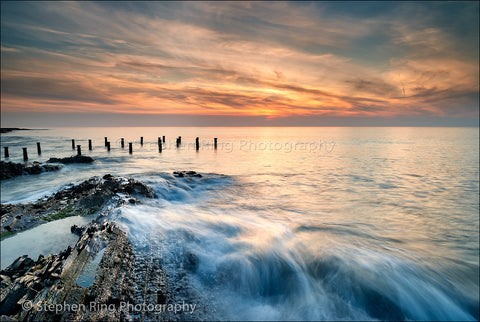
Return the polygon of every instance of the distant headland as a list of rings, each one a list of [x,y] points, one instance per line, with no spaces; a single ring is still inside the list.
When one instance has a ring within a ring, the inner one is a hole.
[[[0,128],[0,133],[6,133],[19,130],[29,130],[31,129],[23,128]]]

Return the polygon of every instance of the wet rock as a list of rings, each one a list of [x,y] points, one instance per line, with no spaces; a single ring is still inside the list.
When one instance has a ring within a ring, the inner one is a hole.
[[[72,233],[77,235],[80,236],[82,235],[85,229],[85,227],[81,226],[80,226],[75,225],[71,226],[71,231]]]
[[[0,180],[8,179],[17,176],[24,174],[31,174],[29,175],[39,174],[43,172],[47,172],[59,170],[62,167],[59,165],[46,165],[36,162],[25,164],[9,162],[0,161]]]
[[[94,162],[94,159],[88,156],[78,155],[74,155],[76,156],[61,158],[51,158],[46,162],[49,163],[61,163],[65,164],[78,163],[90,163]]]
[[[23,255],[15,260],[11,265],[4,270],[2,271],[2,275],[5,275],[11,277],[17,275],[23,275],[33,266],[35,262],[30,258],[26,255]]]
[[[22,164],[16,164],[18,163],[0,161],[0,180],[2,180],[10,178],[21,175],[23,172],[23,168]]]
[[[200,177],[201,179],[202,175],[198,173],[197,173],[194,171],[174,171],[173,173],[175,177]]]
[[[160,290],[158,290],[156,294],[157,302],[157,304],[165,304],[167,300],[167,298],[164,293]]]
[[[0,315],[12,315],[19,311],[22,307],[17,303],[27,292],[27,287],[21,284],[17,284],[9,291],[7,296],[4,297],[0,303]]]
[[[92,301],[99,305],[108,304],[119,306],[121,302],[132,301],[135,288],[132,275],[135,256],[133,249],[128,240],[128,236],[111,222],[105,222],[101,224],[95,222],[87,226],[76,245],[69,248],[57,255],[40,256],[36,262],[26,256],[22,256],[0,273],[0,282],[2,286],[0,301],[0,314],[8,318],[33,321],[48,320],[120,320],[120,312],[99,311],[57,312],[51,312],[43,310],[24,309],[21,304],[25,302],[53,304],[71,304],[85,303],[88,309]],[[105,249],[98,268],[94,283],[87,288],[80,287],[76,281],[90,262],[101,249]],[[126,312],[125,319],[131,320],[131,316]]]
[[[1,230],[2,234],[8,231],[17,232],[34,227],[45,222],[76,215],[90,215],[99,212],[107,206],[111,206],[115,207],[129,201],[127,199],[135,199],[135,204],[139,203],[135,196],[141,195],[148,198],[152,198],[156,197],[154,191],[142,182],[129,178],[115,177],[109,174],[102,178],[98,177],[93,177],[77,185],[73,185],[61,190],[49,197],[43,198],[34,203],[10,205],[2,205],[1,210]],[[117,194],[123,194],[127,198],[120,198]]]
[[[42,172],[42,168],[39,163],[35,162],[33,165],[25,166],[23,170],[25,173],[30,174],[40,174]]]
[[[61,169],[61,166],[59,165],[53,165],[46,164],[42,165],[44,171],[46,172],[50,172],[55,171]]]

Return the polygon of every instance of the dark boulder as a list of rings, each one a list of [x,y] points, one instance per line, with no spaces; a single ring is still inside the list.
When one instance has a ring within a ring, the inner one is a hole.
[[[76,156],[61,158],[51,158],[46,162],[49,163],[61,163],[65,164],[78,163],[91,163],[95,160],[94,159],[88,156],[76,155]]]
[[[9,162],[0,161],[0,180],[8,179],[17,176],[24,174],[39,174],[43,172],[49,172],[58,170],[62,167],[59,165],[44,165],[38,162],[34,162],[31,164],[24,164]]]
[[[202,175],[198,173],[197,173],[194,171],[174,171],[173,173],[175,177],[200,177],[201,179]]]
[[[75,225],[71,226],[71,233],[72,233],[76,235],[81,236],[83,233],[85,229],[85,227],[81,226],[80,226]]]
[[[23,168],[22,164],[16,164],[18,163],[0,161],[0,179],[2,180],[10,178],[21,175],[23,172]]]

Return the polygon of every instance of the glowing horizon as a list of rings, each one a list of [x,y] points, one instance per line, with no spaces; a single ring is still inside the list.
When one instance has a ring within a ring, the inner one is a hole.
[[[159,114],[242,116],[261,116],[273,118],[320,116],[331,117],[374,117],[382,118],[413,117],[478,118],[479,67],[478,62],[478,2],[410,2],[406,3],[378,2],[369,3],[297,2],[104,2],[2,2],[2,71],[2,113],[70,113]]]

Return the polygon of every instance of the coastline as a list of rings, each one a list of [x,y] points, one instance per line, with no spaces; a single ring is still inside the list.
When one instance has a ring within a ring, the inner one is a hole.
[[[76,244],[57,254],[40,255],[37,260],[30,258],[26,255],[20,257],[0,272],[1,293],[0,300],[0,316],[2,320],[13,320],[90,319],[155,319],[158,314],[158,307],[162,312],[162,319],[196,319],[194,315],[184,312],[169,311],[174,300],[167,277],[158,261],[137,257],[126,232],[107,218],[112,210],[127,204],[131,206],[141,203],[141,198],[156,198],[155,193],[145,184],[132,178],[116,177],[108,174],[101,177],[93,177],[80,184],[65,188],[49,197],[44,197],[32,203],[15,205],[2,204],[2,220],[1,224],[2,236],[28,230],[46,222],[77,215],[97,215],[88,226],[71,226],[71,233],[80,236]],[[157,311],[139,311],[130,309],[152,297],[152,290]],[[70,308],[61,312],[43,307],[43,305],[60,305]],[[121,303],[128,303],[133,306],[121,309]],[[86,284],[81,280],[82,276],[91,282]],[[77,305],[85,310],[71,310]],[[107,310],[99,309],[106,307],[111,308]]]
[[[30,130],[32,129],[24,128],[0,128],[0,133],[8,133],[14,131],[26,130]]]

